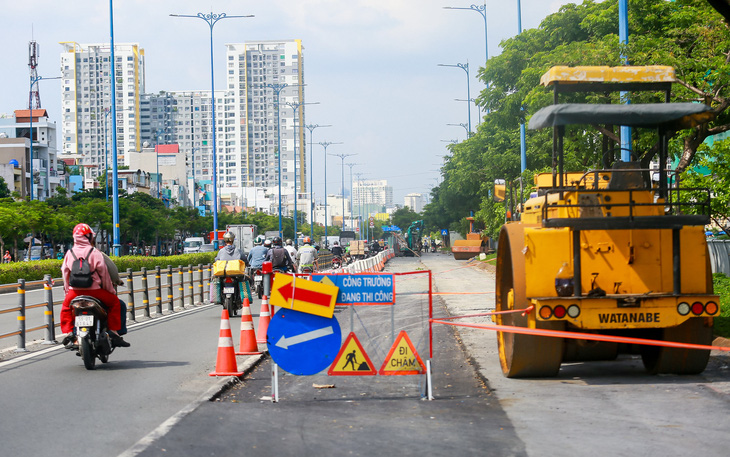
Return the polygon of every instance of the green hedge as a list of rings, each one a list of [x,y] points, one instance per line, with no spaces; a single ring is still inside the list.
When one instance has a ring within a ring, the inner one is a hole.
[[[714,319],[714,331],[715,335],[730,338],[730,278],[722,273],[716,273],[713,275],[714,293],[720,296],[720,316]]]
[[[212,263],[216,256],[215,252],[199,253],[160,257],[133,256],[111,257],[123,275],[129,267],[134,271],[140,271],[142,267],[153,270],[157,265],[164,269],[169,265],[176,267],[180,265],[186,266]],[[62,261],[53,259],[46,260],[0,264],[0,284],[14,284],[21,278],[29,281],[42,280],[45,274],[50,274],[52,278],[60,278]]]

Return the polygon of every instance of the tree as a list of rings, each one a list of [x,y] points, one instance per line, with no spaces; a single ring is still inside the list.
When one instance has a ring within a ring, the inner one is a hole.
[[[4,178],[0,177],[0,198],[5,198],[13,196],[7,186],[7,184],[4,179]]]
[[[396,225],[403,230],[406,230],[412,222],[422,219],[420,215],[412,210],[408,207],[404,207],[396,210],[391,214],[390,221],[392,225]]]
[[[502,43],[503,53],[490,59],[478,74],[488,87],[478,96],[478,102],[487,113],[476,134],[462,143],[451,146],[442,171],[443,181],[432,193],[432,201],[423,212],[427,224],[452,225],[471,210],[478,209],[476,215],[493,237],[504,219],[504,204],[492,202],[491,191],[495,179],[516,180],[520,175],[527,184],[537,172],[550,170],[552,142],[550,129],[527,132],[527,171],[520,173],[520,146],[519,125],[539,109],[552,103],[552,93],[540,85],[540,76],[554,65],[622,65],[621,52],[626,51],[632,65],[671,65],[676,69],[678,81],[674,86],[671,101],[700,102],[708,104],[716,115],[715,119],[692,129],[678,131],[670,145],[670,153],[679,160],[678,171],[682,172],[690,165],[699,147],[708,136],[730,130],[730,116],[727,109],[730,104],[730,32],[722,17],[705,2],[698,0],[679,0],[672,2],[633,0],[629,2],[629,46],[620,45],[618,37],[618,4],[614,0],[598,3],[587,1],[580,5],[570,4],[563,6],[559,12],[545,18],[538,28],[528,30]],[[600,135],[581,128],[567,128],[564,145],[567,170],[585,170],[600,166]],[[637,132],[634,138],[635,153],[645,168],[655,155],[654,138]],[[572,94],[561,101],[599,103],[618,102],[618,94]],[[632,94],[632,102],[660,102],[661,94]]]

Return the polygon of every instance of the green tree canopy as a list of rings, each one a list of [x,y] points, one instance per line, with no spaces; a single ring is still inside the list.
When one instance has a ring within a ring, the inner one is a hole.
[[[582,4],[565,4],[559,12],[546,17],[538,28],[528,30],[502,43],[503,53],[490,59],[478,74],[488,87],[478,96],[478,102],[487,114],[474,135],[466,141],[451,146],[442,171],[443,182],[431,192],[432,202],[425,207],[424,216],[429,227],[451,228],[471,210],[478,209],[477,216],[491,236],[495,235],[504,218],[504,204],[492,201],[492,190],[495,179],[503,179],[516,184],[521,176],[528,187],[535,173],[550,170],[552,141],[550,129],[527,132],[527,171],[520,175],[520,124],[541,108],[552,103],[553,93],[540,85],[540,76],[553,66],[605,65],[616,66],[624,64],[620,54],[625,51],[631,65],[669,65],[675,68],[678,80],[672,91],[671,101],[707,103],[717,115],[714,121],[678,132],[670,144],[670,154],[679,160],[678,171],[682,172],[690,165],[699,147],[708,136],[730,130],[730,115],[726,112],[730,102],[730,30],[722,17],[703,0],[679,0],[671,2],[651,0],[629,0],[629,45],[620,45],[618,35],[618,0],[608,0],[603,2],[586,1]],[[601,143],[599,134],[577,128],[568,130],[565,139],[566,167],[570,170],[587,170],[601,165]],[[633,150],[646,167],[655,154],[654,138],[635,134]],[[618,94],[574,94],[560,99],[565,102],[618,102]],[[661,94],[631,94],[633,102],[661,102]]]

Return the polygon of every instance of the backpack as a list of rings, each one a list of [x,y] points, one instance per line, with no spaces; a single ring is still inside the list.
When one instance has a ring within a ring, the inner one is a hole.
[[[85,257],[77,258],[72,249],[69,251],[74,259],[71,265],[69,280],[69,286],[76,288],[90,288],[93,284],[92,272],[88,260],[87,260],[94,248],[92,246]]]
[[[272,249],[271,258],[272,256],[272,267],[275,268],[279,267],[283,267],[287,265],[286,258],[288,254],[285,248],[281,247],[276,248]]]

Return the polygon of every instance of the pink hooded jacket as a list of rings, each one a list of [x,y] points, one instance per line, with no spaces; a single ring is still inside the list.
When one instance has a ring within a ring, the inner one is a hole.
[[[102,253],[95,248],[88,257],[88,261],[92,272],[93,284],[89,289],[104,289],[114,294],[117,294],[113,285]],[[85,235],[74,235],[74,245],[72,249],[77,258],[86,257],[89,252],[91,245],[89,241]],[[70,252],[66,252],[61,268],[64,285],[64,291],[68,292],[69,289],[77,290],[85,290],[87,289],[74,288],[69,286],[69,279],[71,267],[74,259]]]

